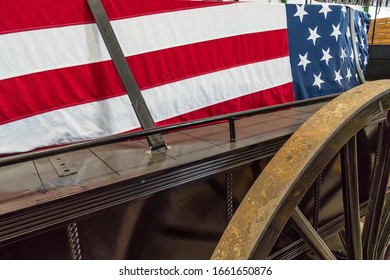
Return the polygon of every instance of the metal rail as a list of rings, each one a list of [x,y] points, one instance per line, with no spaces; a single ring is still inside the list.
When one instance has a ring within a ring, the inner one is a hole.
[[[239,118],[246,117],[273,112],[277,110],[308,105],[331,100],[332,99],[339,95],[339,93],[318,97],[281,104],[255,109],[227,114],[201,119],[165,126],[158,127],[134,132],[129,132],[117,135],[110,136],[90,141],[72,144],[60,147],[21,154],[0,158],[0,167],[2,167],[30,160],[33,160],[58,154],[68,152],[105,145],[122,141],[135,139],[158,133],[171,132],[177,130],[229,120],[233,120]],[[235,141],[235,132],[234,121],[229,121],[231,135],[230,136],[231,141]]]

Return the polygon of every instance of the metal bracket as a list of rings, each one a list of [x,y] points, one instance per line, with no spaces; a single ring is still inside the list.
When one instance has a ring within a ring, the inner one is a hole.
[[[138,86],[126,60],[122,50],[103,6],[100,0],[87,0],[100,32],[106,46],[118,73],[125,88],[135,112],[142,128],[145,129],[155,128],[156,126],[154,121]],[[155,134],[147,137],[148,142],[153,150],[161,148],[165,146],[165,144],[161,134]]]
[[[66,160],[67,159],[63,156],[59,155],[59,156],[49,158],[50,163],[51,163],[59,177],[63,177],[68,176],[74,174],[75,174],[79,171],[75,168],[70,166]]]
[[[149,150],[145,151],[145,155],[150,155],[151,157],[153,149],[150,145]],[[171,150],[172,148],[173,147],[166,144],[165,145],[165,150]]]

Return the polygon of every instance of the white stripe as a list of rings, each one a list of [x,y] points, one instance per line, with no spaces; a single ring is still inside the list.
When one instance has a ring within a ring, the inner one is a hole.
[[[155,121],[160,121],[166,119],[225,101],[270,88],[292,82],[292,78],[289,57],[280,58],[233,68],[184,80],[143,91],[143,95]]]
[[[234,4],[164,13],[113,21],[112,24],[125,55],[128,56],[192,43],[244,34],[287,28],[285,5],[266,5],[246,3]],[[0,80],[26,74],[108,60],[111,59],[95,24],[81,25],[13,33],[0,36]]]
[[[43,145],[48,146],[68,143],[106,136],[123,132],[140,126],[126,94],[120,97],[112,98],[107,100],[80,105],[54,111],[20,120],[0,126],[0,135],[4,135],[0,139],[0,154],[32,150]],[[292,82],[292,78],[288,56],[263,62],[251,64],[188,79],[143,91],[143,94],[155,120],[158,121],[170,118],[231,99]]]
[[[139,126],[137,119],[127,96],[123,96],[114,98],[61,109],[38,115],[23,119],[0,126],[0,135],[6,135],[0,138],[0,155],[9,153],[29,151],[41,147],[65,144],[97,138],[119,133]]]

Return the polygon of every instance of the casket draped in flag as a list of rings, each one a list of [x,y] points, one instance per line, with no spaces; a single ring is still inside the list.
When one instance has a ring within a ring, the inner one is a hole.
[[[104,6],[127,61],[155,122],[162,125],[255,108],[344,91],[361,83],[356,66],[353,44],[356,44],[356,57],[363,72],[367,62],[367,31],[369,19],[367,14],[336,5],[294,5],[230,2],[135,0],[101,0]],[[131,104],[85,0],[1,0],[0,8],[0,155],[88,140],[133,130],[140,126]],[[356,37],[351,36],[350,23],[351,15],[354,21]]]

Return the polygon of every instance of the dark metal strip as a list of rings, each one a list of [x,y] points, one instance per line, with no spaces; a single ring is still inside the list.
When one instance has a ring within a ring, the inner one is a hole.
[[[49,158],[48,159],[54,168],[59,177],[63,177],[75,174],[79,171],[67,162],[66,157],[62,155],[62,156],[51,157]]]
[[[318,176],[314,183],[315,184],[314,197],[314,202],[313,221],[313,227],[316,231],[318,230],[318,226],[319,214],[321,202],[321,194],[322,176],[322,171]]]
[[[235,118],[233,117],[231,118],[229,118],[229,130],[230,138],[230,142],[235,142],[236,140],[236,135],[235,122]]]
[[[230,172],[225,173],[226,193],[227,219],[227,224],[228,224],[232,217],[234,213],[234,209],[233,188],[233,176],[232,172],[228,171]]]
[[[382,139],[378,139],[379,143],[381,143],[380,148],[380,152],[378,157],[376,166],[374,166],[373,178],[372,179],[367,214],[365,220],[363,231],[363,253],[365,259],[372,259],[374,255],[374,251],[378,238],[380,226],[380,222],[384,205],[384,200],[386,195],[388,179],[390,174],[390,113],[388,112],[386,121],[385,121]]]
[[[69,243],[71,258],[74,260],[80,260],[82,259],[80,242],[78,230],[77,223],[71,223],[67,225],[67,236]]]
[[[140,124],[143,129],[153,128],[156,127],[155,123],[132,73],[126,61],[125,57],[103,6],[100,0],[87,0],[96,22],[102,37],[119,75],[129,97]],[[160,134],[155,134],[147,137],[148,142],[152,149],[156,149],[165,147],[165,143]]]
[[[345,218],[345,234],[347,255],[348,259],[354,259],[361,260],[363,259],[361,235],[359,205],[359,192],[358,177],[357,154],[357,149],[356,134],[342,149],[340,154],[341,156],[342,180],[344,216]]]
[[[382,220],[380,228],[380,232],[376,246],[374,249],[375,254],[374,255],[374,259],[386,259],[385,252],[386,254],[386,249],[390,247],[390,193],[386,195],[385,204],[383,212]]]

